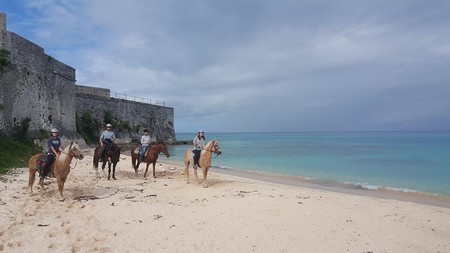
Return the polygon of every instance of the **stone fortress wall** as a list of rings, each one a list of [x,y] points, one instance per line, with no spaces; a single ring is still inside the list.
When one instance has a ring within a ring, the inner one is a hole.
[[[148,128],[153,134],[152,138],[167,141],[175,141],[174,120],[174,108],[120,99],[112,98],[108,89],[76,85],[76,70],[46,54],[43,48],[6,29],[6,14],[0,12],[0,48],[5,49],[10,53],[9,58],[11,63],[0,73],[0,131],[8,134],[26,118],[31,118],[29,130],[30,137],[36,138],[44,132],[49,130],[53,127],[59,128],[62,136],[68,139],[80,140],[81,138],[76,131],[76,117],[86,111],[90,111],[95,118],[102,122],[104,111],[112,111],[115,117],[123,122],[127,122],[135,132],[121,133],[117,137],[127,140],[134,139],[141,135],[144,128]]]

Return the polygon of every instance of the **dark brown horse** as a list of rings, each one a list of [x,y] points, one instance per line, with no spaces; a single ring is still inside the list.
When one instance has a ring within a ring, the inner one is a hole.
[[[132,165],[135,171],[136,176],[138,176],[138,169],[141,162],[146,162],[146,169],[144,175],[145,179],[148,171],[149,164],[153,164],[153,177],[156,178],[155,171],[155,167],[158,157],[158,155],[162,152],[166,157],[170,157],[169,151],[168,151],[166,143],[161,143],[152,146],[149,148],[145,157],[145,161],[141,161],[138,154],[134,153],[136,152],[134,151],[140,147],[135,147],[131,149]]]
[[[120,157],[120,148],[117,144],[113,143],[111,143],[107,148],[106,146],[105,155],[102,159],[102,171],[104,174],[104,170],[107,162],[108,164],[108,180],[110,180],[111,174],[111,164],[112,166],[112,177],[115,181],[116,179],[115,174],[116,166],[119,161]],[[99,176],[98,168],[98,164],[100,159],[101,154],[100,153],[101,148],[102,147],[98,146],[95,148],[93,160],[93,167],[96,172],[97,176]]]

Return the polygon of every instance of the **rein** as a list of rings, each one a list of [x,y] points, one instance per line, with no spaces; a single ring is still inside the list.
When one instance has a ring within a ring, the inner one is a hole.
[[[201,149],[207,151],[211,153],[213,153],[217,156],[213,157],[213,159],[217,158],[219,154],[217,154],[217,149],[216,151],[212,151],[207,149]]]
[[[78,159],[76,156],[71,154],[73,152],[70,148],[70,151],[71,152],[67,153],[63,151],[61,151],[61,153],[66,154],[66,155],[76,159],[76,161],[74,167],[71,167],[69,163],[70,170],[71,169],[75,169],[77,165]]]

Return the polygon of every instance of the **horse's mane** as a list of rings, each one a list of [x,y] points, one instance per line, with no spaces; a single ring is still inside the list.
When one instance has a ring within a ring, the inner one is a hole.
[[[71,148],[74,143],[75,142],[71,142],[69,146],[68,144],[63,150],[63,153],[69,154],[67,153],[69,152]]]
[[[110,148],[111,152],[112,151],[120,150],[120,146],[117,144],[113,142],[112,141]]]
[[[70,150],[75,146],[77,148],[79,148],[78,144],[75,142],[73,141],[69,144],[71,145],[68,145],[63,149],[62,154],[66,155],[64,156],[60,156],[56,159],[60,159],[60,160],[64,159],[64,160],[68,158],[69,156],[70,158]]]
[[[212,144],[214,141],[215,143],[215,139],[210,140],[208,143],[207,141],[207,145],[206,143],[204,150],[205,149],[209,148]]]

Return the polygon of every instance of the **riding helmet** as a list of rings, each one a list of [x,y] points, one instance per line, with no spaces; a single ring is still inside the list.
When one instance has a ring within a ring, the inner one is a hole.
[[[112,125],[108,123],[106,126],[107,127],[112,127]]]
[[[58,129],[56,128],[52,128],[51,131],[53,133],[58,133]]]

